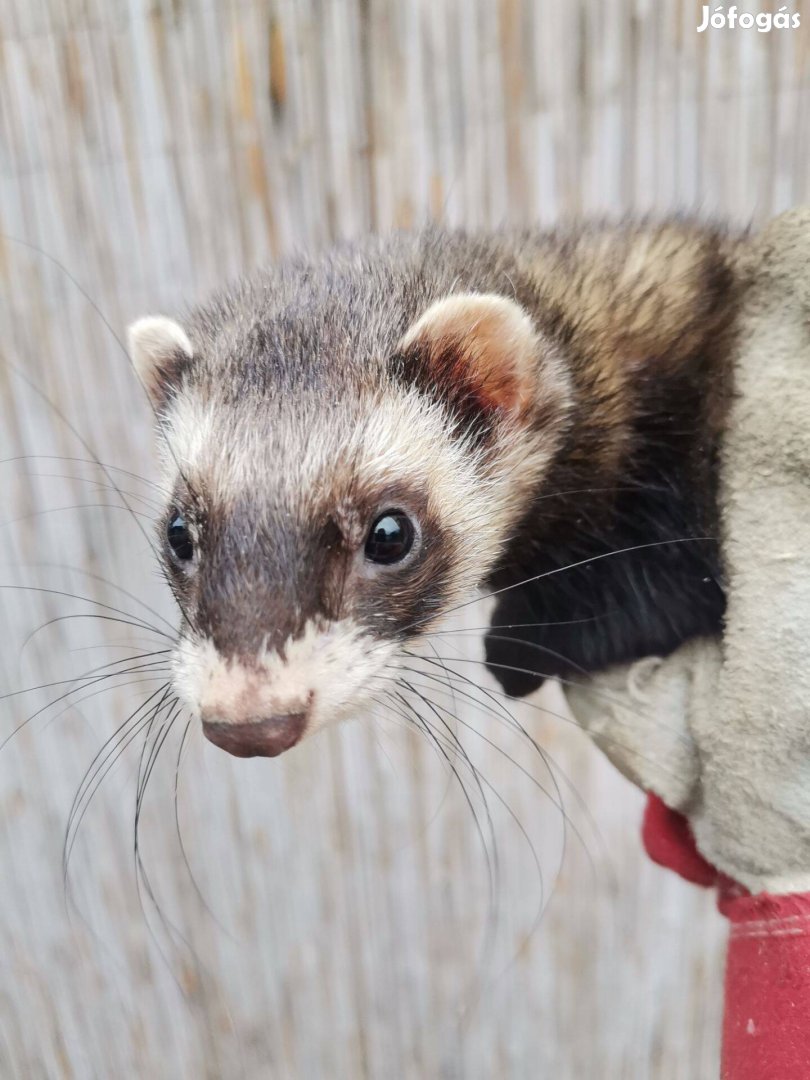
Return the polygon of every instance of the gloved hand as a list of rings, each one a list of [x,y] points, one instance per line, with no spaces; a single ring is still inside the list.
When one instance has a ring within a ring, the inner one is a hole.
[[[752,892],[789,893],[810,891],[810,209],[782,215],[752,241],[743,269],[747,279],[741,306],[735,370],[735,392],[721,466],[722,547],[728,603],[723,639],[689,642],[664,661],[653,658],[604,674],[566,692],[574,715],[624,773],[689,818],[700,852],[715,866]]]
[[[726,1080],[791,1080],[810,1075],[810,209],[778,217],[750,246],[743,269],[746,276],[736,347],[734,401],[724,442],[721,475],[722,550],[728,606],[722,640],[690,641],[666,659],[651,658],[603,674],[566,691],[572,713],[623,773],[651,794],[644,826],[645,843],[652,856],[695,882],[719,886],[720,908],[731,922],[726,978],[722,1077]]]

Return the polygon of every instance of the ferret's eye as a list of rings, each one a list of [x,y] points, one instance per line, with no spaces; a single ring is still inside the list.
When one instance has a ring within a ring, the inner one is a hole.
[[[167,539],[175,559],[180,562],[189,562],[194,556],[194,546],[184,517],[179,513],[175,513],[170,520],[167,529]]]
[[[376,519],[372,525],[365,544],[365,555],[368,560],[381,564],[391,564],[401,561],[411,551],[415,536],[415,529],[411,520],[403,511],[389,510]]]

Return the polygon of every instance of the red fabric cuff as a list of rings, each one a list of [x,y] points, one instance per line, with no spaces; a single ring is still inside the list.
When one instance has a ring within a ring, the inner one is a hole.
[[[641,834],[648,854],[655,862],[674,870],[689,881],[704,886],[718,886],[718,908],[731,922],[726,967],[722,1065],[722,1080],[799,1080],[810,1077],[810,893],[776,897],[768,894],[753,895],[717,871],[698,853],[688,821],[653,795],[649,795]]]
[[[810,1076],[810,893],[781,896],[740,894],[739,890],[725,889],[720,894],[719,909],[731,920],[726,968],[723,1043],[723,1080],[796,1080]]]
[[[698,852],[689,823],[683,815],[671,809],[656,795],[649,793],[642,825],[642,838],[647,853],[652,860],[663,867],[673,870],[690,882],[707,887],[715,885],[718,879],[718,871]]]

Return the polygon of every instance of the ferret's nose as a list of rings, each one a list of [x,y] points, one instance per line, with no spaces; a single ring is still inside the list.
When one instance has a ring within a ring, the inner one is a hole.
[[[258,756],[275,757],[296,744],[305,732],[308,714],[303,711],[236,723],[224,721],[214,716],[203,720],[203,733],[211,742],[235,756],[244,758]]]

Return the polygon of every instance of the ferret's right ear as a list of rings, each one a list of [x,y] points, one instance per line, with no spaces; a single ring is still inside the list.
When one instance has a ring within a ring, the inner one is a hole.
[[[187,335],[181,326],[172,319],[161,316],[150,316],[139,319],[130,325],[127,335],[129,352],[136,374],[148,393],[153,406],[158,409],[164,405],[171,391],[177,384],[193,358],[193,348]]]

